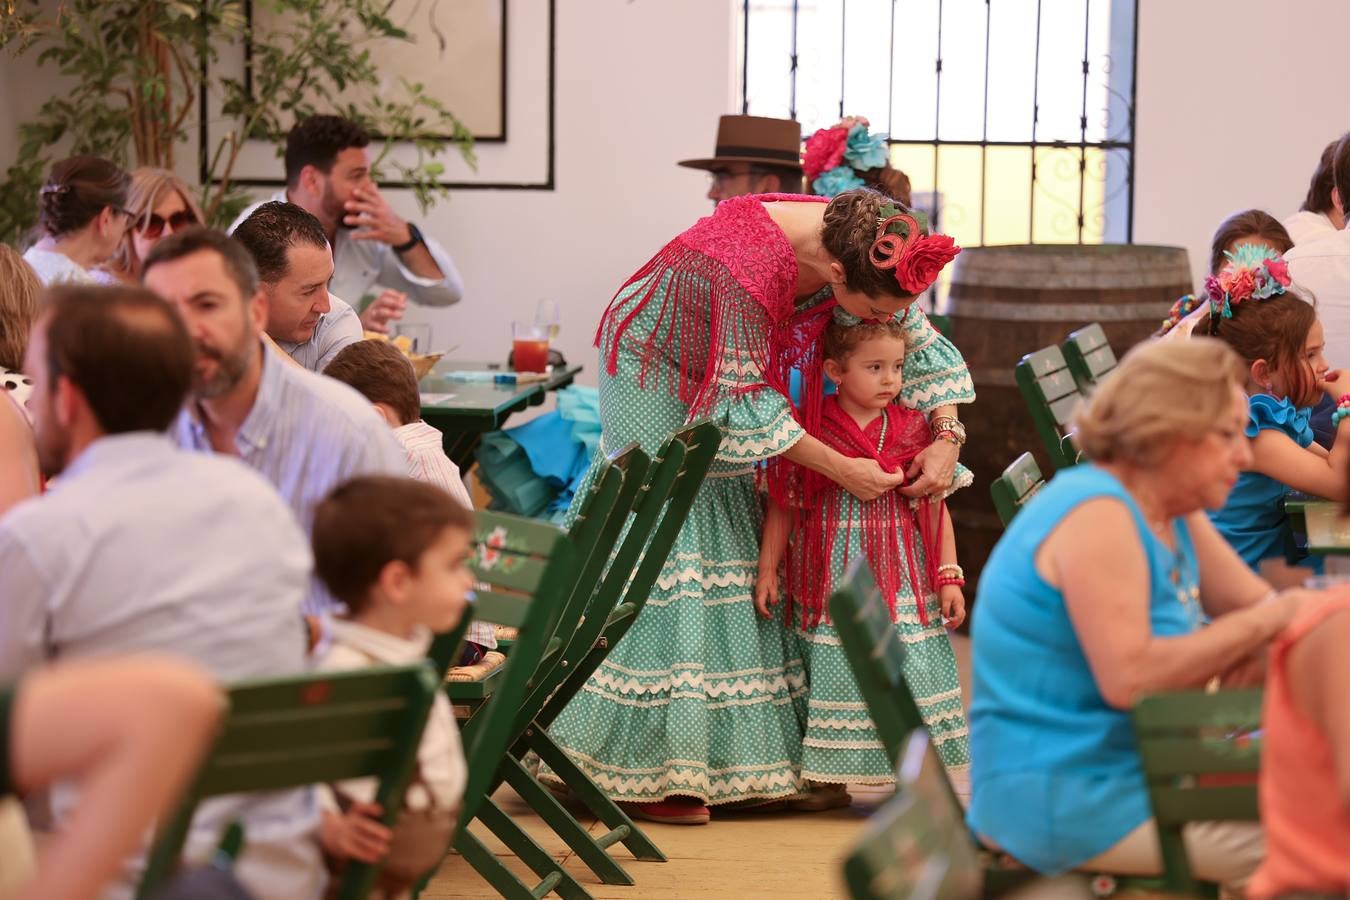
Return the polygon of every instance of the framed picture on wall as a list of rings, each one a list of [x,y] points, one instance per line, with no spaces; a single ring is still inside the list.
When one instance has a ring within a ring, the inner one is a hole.
[[[447,107],[471,132],[475,142],[505,142],[507,135],[507,0],[389,0],[386,17],[409,34],[410,41],[372,41],[368,46],[374,68],[380,73],[381,88],[397,86],[400,80],[422,84],[424,92]],[[246,0],[246,12],[252,33],[265,35],[282,27],[281,12],[264,0]],[[343,99],[359,104],[367,98],[360,91],[352,91]],[[315,94],[307,100],[322,111],[327,105]],[[448,139],[447,135],[428,134],[424,137]],[[247,66],[244,78],[251,83]]]

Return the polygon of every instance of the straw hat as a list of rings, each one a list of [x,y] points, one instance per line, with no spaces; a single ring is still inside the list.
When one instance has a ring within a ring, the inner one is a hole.
[[[679,161],[680,166],[717,172],[729,163],[747,163],[801,170],[801,131],[798,121],[743,115],[725,115],[720,117],[713,157]]]

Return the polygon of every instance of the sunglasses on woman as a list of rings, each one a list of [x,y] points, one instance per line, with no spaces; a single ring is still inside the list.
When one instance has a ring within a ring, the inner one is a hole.
[[[158,238],[163,234],[166,224],[176,233],[184,228],[198,224],[198,220],[191,211],[184,209],[172,214],[166,218],[151,212],[144,220],[138,230],[143,237],[150,239]]]

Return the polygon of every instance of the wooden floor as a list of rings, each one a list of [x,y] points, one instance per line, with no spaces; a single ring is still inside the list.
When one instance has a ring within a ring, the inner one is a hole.
[[[634,861],[621,846],[614,853],[637,883],[631,887],[602,885],[589,869],[506,787],[497,795],[498,802],[540,845],[564,863],[564,867],[598,900],[694,900],[698,898],[780,898],[784,900],[825,900],[847,897],[840,876],[840,865],[867,815],[890,795],[891,787],[850,788],[855,800],[851,808],[823,813],[717,814],[707,826],[668,826],[639,823],[670,860],[664,863]],[[495,897],[495,893],[460,856],[451,856],[421,896],[427,900]],[[472,829],[524,878],[529,870],[476,822]],[[953,640],[963,686],[969,685],[969,641],[959,637]],[[592,818],[583,818],[594,834],[606,830]],[[574,814],[581,818],[585,808],[573,807]]]

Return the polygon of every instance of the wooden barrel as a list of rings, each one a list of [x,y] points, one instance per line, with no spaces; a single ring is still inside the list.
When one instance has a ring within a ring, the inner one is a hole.
[[[1014,378],[1014,367],[1022,356],[1050,345],[1060,345],[1071,331],[1095,321],[1101,324],[1118,357],[1156,330],[1177,298],[1192,291],[1188,257],[1185,248],[1135,245],[1018,245],[968,248],[956,258],[950,295],[951,339],[964,356],[975,383],[977,402],[960,410],[969,435],[961,460],[975,472],[975,485],[954,495],[950,503],[961,561],[972,583],[1003,530],[992,504],[988,485],[1023,451],[1032,451],[1048,479],[1052,471]]]

